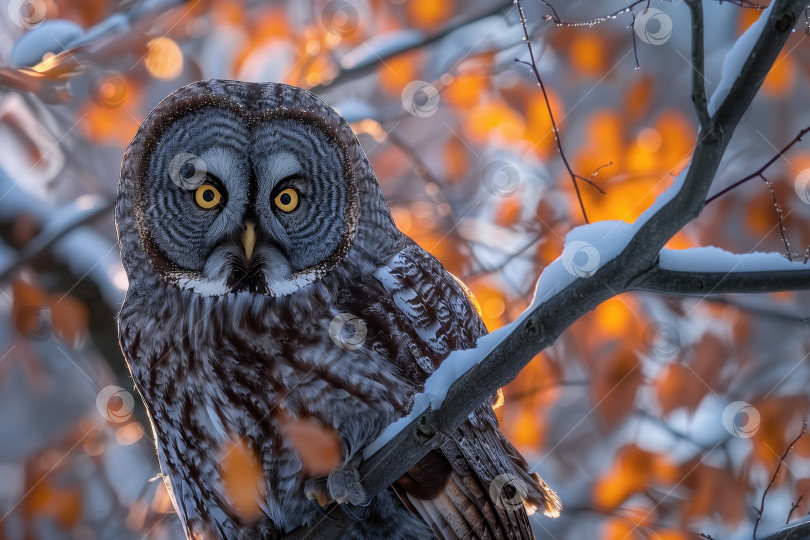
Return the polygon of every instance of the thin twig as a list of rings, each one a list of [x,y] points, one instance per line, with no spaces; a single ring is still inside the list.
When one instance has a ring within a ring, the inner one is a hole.
[[[797,136],[793,139],[774,156],[770,159],[761,167],[747,176],[735,182],[731,185],[723,189],[717,193],[707,198],[704,204],[708,204],[724,195],[739,186],[754,178],[761,177],[765,170],[766,170],[796,144],[801,141],[803,136],[810,132],[810,125],[800,131]]]
[[[771,181],[761,174],[759,175],[767,185],[772,198],[777,216],[780,235],[781,238],[785,247],[785,255],[788,260],[792,262],[793,260],[790,250],[790,245],[785,235],[786,230],[784,226],[783,213],[782,208],[777,199],[774,187]]]
[[[546,20],[552,21],[559,26],[594,26],[616,18],[626,13],[634,13],[633,8],[641,4],[647,4],[646,8],[649,8],[650,0],[636,0],[625,7],[601,16],[578,21],[564,20],[559,16],[553,6],[545,0],[540,1],[549,8],[552,13],[543,17]],[[716,0],[720,4],[727,3],[735,5],[742,8],[758,10],[763,10],[766,6],[755,4],[747,0]]]
[[[762,515],[764,511],[765,501],[769,491],[773,486],[783,463],[794,446],[806,433],[808,428],[807,421],[804,421],[800,432],[786,449],[780,458],[772,477],[768,485],[763,492],[759,509],[757,511],[757,516],[753,531],[753,540],[757,540],[756,538],[757,530],[761,520]]]
[[[525,14],[520,0],[516,0],[519,16],[528,50],[530,58],[530,62],[523,61],[516,58],[515,61],[529,66],[533,73],[542,92],[552,126],[555,139],[561,158],[571,179],[585,222],[589,223],[583,200],[579,189],[578,180],[582,180],[595,188],[604,195],[606,193],[591,180],[601,168],[606,165],[600,166],[588,179],[582,176],[574,173],[565,154],[563,149],[559,132],[551,107],[546,89],[540,75],[537,67],[529,34]]]
[[[799,508],[803,495],[800,495],[797,500],[793,503],[792,502],[791,508],[787,516],[785,524],[789,524],[791,516],[794,511]]]

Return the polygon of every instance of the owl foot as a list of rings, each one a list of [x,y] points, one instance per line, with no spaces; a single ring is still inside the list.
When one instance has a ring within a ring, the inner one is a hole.
[[[313,478],[307,481],[305,485],[305,494],[306,498],[316,503],[319,507],[323,508],[333,502],[328,493],[327,486],[327,482],[326,478],[321,477],[319,478]]]
[[[327,479],[327,486],[329,495],[338,503],[342,505],[349,503],[355,505],[363,505],[367,503],[369,499],[361,483],[358,469],[349,463],[345,463],[334,470],[330,473]]]
[[[347,516],[354,521],[365,521],[368,517],[371,500],[366,501],[366,494],[359,480],[359,473],[355,467],[345,466],[332,472],[328,478],[318,478],[310,479],[305,485],[305,495],[323,516],[333,520],[337,518],[329,516],[336,503]],[[343,496],[339,498],[334,495],[340,491],[331,491],[335,489],[342,489]],[[351,502],[358,500],[364,502],[358,503]]]
[[[318,502],[316,498],[312,498],[310,501],[312,505],[321,516],[332,521],[336,521],[338,519],[330,515],[330,513],[334,507],[336,503],[332,503],[325,507],[324,507]]]

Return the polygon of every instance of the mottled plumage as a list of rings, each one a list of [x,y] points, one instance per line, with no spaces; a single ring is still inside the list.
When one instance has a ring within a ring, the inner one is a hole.
[[[185,87],[165,98],[147,118],[124,156],[116,215],[122,259],[131,283],[119,319],[121,345],[152,422],[164,478],[189,538],[273,538],[321,516],[311,495],[323,492],[330,499],[364,502],[353,474],[366,446],[390,423],[407,412],[426,378],[452,350],[470,348],[487,331],[462,287],[439,262],[396,229],[369,163],[346,121],[314,95],[287,85],[205,80]],[[559,500],[501,435],[490,404],[482,404],[448,443],[432,453],[363,510],[345,538],[428,538],[432,534],[441,538],[532,538],[524,506],[536,506],[550,516],[559,513]],[[338,433],[344,462],[325,482],[303,476],[301,459],[279,425],[279,410],[293,418],[314,419]],[[256,495],[260,516],[246,517],[224,487],[221,461],[227,441],[241,438],[259,462],[263,477]],[[352,325],[346,342],[333,329],[343,313],[360,319],[364,336]]]

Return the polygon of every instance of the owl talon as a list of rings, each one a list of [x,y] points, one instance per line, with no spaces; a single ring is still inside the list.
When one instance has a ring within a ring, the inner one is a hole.
[[[359,472],[356,467],[348,464],[344,464],[331,472],[327,479],[328,492],[338,504],[366,505],[369,498],[361,483],[359,476]]]
[[[331,510],[334,508],[334,502],[325,507],[318,502],[316,498],[312,498],[308,497],[310,500],[311,504],[317,511],[321,515],[327,519],[334,521],[338,519],[330,515]]]
[[[310,500],[311,500],[322,508],[330,504],[330,497],[329,497],[325,478],[316,478],[308,481],[305,487],[305,497]]]

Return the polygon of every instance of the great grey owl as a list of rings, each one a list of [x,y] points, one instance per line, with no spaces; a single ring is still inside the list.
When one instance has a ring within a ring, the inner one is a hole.
[[[212,80],[186,85],[163,100],[147,117],[124,155],[115,212],[122,259],[130,285],[119,318],[119,341],[151,420],[164,479],[188,539],[278,538],[294,528],[322,519],[322,505],[341,504],[354,519],[344,538],[533,538],[526,509],[556,516],[562,506],[558,498],[499,431],[491,404],[483,403],[449,439],[368,504],[356,471],[365,449],[388,424],[407,413],[424,382],[452,350],[472,348],[486,330],[463,286],[434,258],[396,228],[373,171],[355,135],[342,117],[317,97],[304,90],[282,84]],[[286,426],[292,421],[312,423],[334,433],[339,458],[331,472],[313,473]]]

